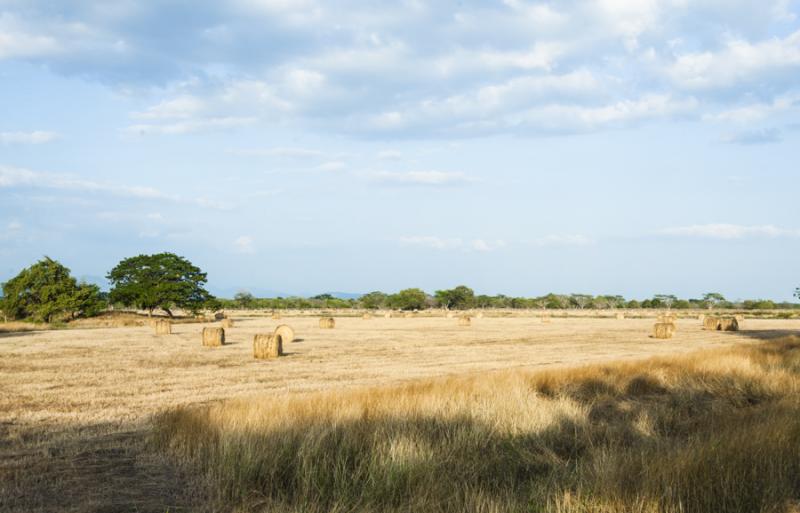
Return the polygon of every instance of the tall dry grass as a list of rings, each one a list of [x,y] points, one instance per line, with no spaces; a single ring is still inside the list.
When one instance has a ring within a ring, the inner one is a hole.
[[[174,456],[200,476],[210,510],[321,512],[389,511],[474,512],[538,511],[575,512],[791,512],[800,494],[800,338],[787,338],[780,341],[699,352],[682,356],[542,372],[514,371],[422,381],[402,386],[233,401],[201,408],[180,408],[159,416],[152,444]]]

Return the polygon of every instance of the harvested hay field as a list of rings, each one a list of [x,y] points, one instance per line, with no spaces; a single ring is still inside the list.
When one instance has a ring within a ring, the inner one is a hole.
[[[413,380],[444,377],[480,380],[489,371],[511,372],[572,367],[578,365],[685,353],[700,349],[762,344],[762,340],[800,331],[800,320],[751,320],[741,332],[709,332],[696,320],[679,319],[677,335],[670,341],[651,340],[652,319],[631,319],[621,324],[611,319],[555,319],[545,326],[536,318],[485,318],[466,331],[448,318],[375,319],[367,324],[357,317],[337,319],[336,330],[319,330],[317,317],[292,317],[297,342],[283,347],[286,354],[276,366],[252,359],[253,335],[271,332],[280,322],[264,318],[236,318],[236,329],[226,334],[226,345],[212,350],[201,347],[201,324],[174,324],[171,337],[157,337],[150,326],[97,329],[8,333],[0,335],[0,420],[0,511],[202,511],[208,498],[229,501],[231,510],[241,497],[220,492],[194,464],[183,465],[180,453],[168,457],[147,444],[157,420],[162,443],[179,449],[180,432],[165,431],[164,415],[189,415],[192,407],[213,404],[221,400],[261,397],[272,390],[288,400],[298,393],[361,388],[392,383],[402,385]],[[457,504],[469,511],[505,511],[503,505],[515,498],[473,495],[464,490]],[[491,377],[497,394],[507,394],[508,401],[492,408],[514,408],[520,388],[502,389],[503,379]],[[415,452],[400,437],[393,443],[400,462]],[[315,511],[290,501],[279,506],[287,511]],[[387,510],[404,509],[398,504],[384,504]],[[497,471],[502,470],[504,456],[498,454]],[[370,511],[366,502],[354,511]],[[474,372],[474,378],[453,377]],[[747,365],[735,372],[746,374]]]

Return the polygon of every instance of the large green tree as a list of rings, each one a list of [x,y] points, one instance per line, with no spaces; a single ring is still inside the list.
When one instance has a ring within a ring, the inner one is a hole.
[[[439,290],[435,292],[435,298],[438,305],[448,309],[468,309],[473,307],[475,303],[475,295],[473,290],[466,286],[461,285],[449,290]]]
[[[28,319],[41,322],[50,322],[58,320],[95,315],[105,307],[99,289],[96,285],[77,282],[70,274],[70,270],[54,259],[46,258],[23,270],[15,277],[3,284],[3,296],[0,307],[9,319]]]
[[[378,291],[374,291],[360,297],[359,301],[362,307],[368,309],[376,309],[384,307],[386,303],[388,297],[385,293]]]
[[[425,292],[418,288],[411,288],[402,290],[396,294],[390,295],[387,301],[390,307],[406,310],[412,310],[423,309],[426,307],[427,299]]]
[[[172,318],[172,309],[177,307],[195,312],[204,307],[214,297],[203,288],[207,280],[207,275],[185,258],[168,252],[150,255],[141,255],[124,259],[106,275],[112,286],[109,297],[112,302],[147,310],[151,314],[157,308],[161,308]]]

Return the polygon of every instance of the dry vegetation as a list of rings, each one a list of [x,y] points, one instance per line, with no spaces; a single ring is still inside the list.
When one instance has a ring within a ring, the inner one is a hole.
[[[453,319],[422,317],[414,319],[337,317],[335,330],[319,329],[318,317],[284,316],[282,322],[294,327],[297,342],[284,345],[285,357],[270,361],[253,360],[253,335],[272,331],[280,322],[265,318],[237,318],[222,347],[202,348],[201,325],[174,323],[171,335],[156,336],[151,326],[30,332],[0,334],[0,476],[0,511],[181,511],[276,508],[290,511],[369,510],[490,511],[549,509],[559,511],[625,511],[667,511],[703,511],[695,500],[715,500],[717,490],[736,489],[724,511],[778,511],[799,495],[785,484],[800,474],[787,463],[796,444],[797,343],[790,339],[764,346],[761,339],[779,337],[800,328],[799,321],[747,320],[739,333],[705,332],[699,320],[678,319],[676,336],[667,342],[650,339],[653,319],[552,319],[551,325],[529,317],[474,319],[470,328],[459,327]],[[720,353],[564,371],[533,372],[532,367],[571,368],[578,364],[683,353],[717,347]],[[731,464],[730,470],[675,484],[670,469],[702,474],[706,460]],[[670,463],[662,468],[649,464],[654,458]],[[664,485],[676,496],[659,495]],[[726,452],[733,447],[743,447],[737,456]],[[746,480],[738,473],[752,464]]]

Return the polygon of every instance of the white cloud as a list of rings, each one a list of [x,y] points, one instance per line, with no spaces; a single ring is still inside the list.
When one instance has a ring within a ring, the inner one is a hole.
[[[740,82],[752,79],[764,80],[767,73],[785,70],[795,73],[800,66],[800,30],[782,38],[776,37],[755,43],[740,39],[733,39],[727,43],[724,49],[718,52],[706,51],[684,54],[677,57],[675,61],[667,70],[668,75],[678,86],[693,89],[703,89],[719,87],[730,87]]]
[[[666,235],[726,240],[740,239],[754,237],[766,237],[770,238],[783,237],[800,237],[800,230],[780,228],[773,225],[757,225],[749,226],[745,225],[723,224],[704,224],[679,227],[666,228],[660,232]]]
[[[406,185],[437,186],[443,186],[463,184],[474,181],[463,173],[457,172],[427,171],[393,172],[387,171],[374,171],[366,174],[367,177],[374,181],[385,184]]]
[[[381,160],[400,160],[403,158],[403,154],[399,151],[393,150],[384,150],[377,153],[377,158]]]
[[[142,124],[132,125],[126,128],[126,132],[144,135],[150,134],[171,135],[179,135],[205,131],[224,130],[251,125],[257,122],[257,118],[251,117],[221,117],[217,118],[202,118],[171,123],[157,124]]]
[[[481,239],[475,239],[471,241],[471,248],[476,251],[483,252],[490,252],[505,247],[506,245],[505,241],[502,240],[488,241]]]
[[[44,131],[34,131],[32,132],[0,132],[0,144],[40,144],[50,142],[58,138],[58,134],[54,132]]]
[[[748,130],[727,134],[723,136],[722,141],[729,144],[746,145],[756,145],[774,143],[781,141],[780,133],[777,129],[771,128]]]
[[[146,186],[113,184],[71,177],[70,175],[34,171],[26,169],[0,165],[0,188],[13,188],[22,187],[111,194],[117,196],[148,200],[159,200],[180,203],[190,203],[210,208],[225,210],[231,207],[222,203],[201,198],[189,199],[176,195],[166,193],[158,189]]]
[[[252,237],[243,235],[233,241],[233,245],[238,253],[247,254],[251,254],[255,252],[254,245],[254,241]]]
[[[131,117],[137,119],[156,120],[173,119],[184,119],[194,117],[203,110],[205,104],[201,99],[190,96],[182,96],[169,100],[165,100],[140,112],[131,113]]]
[[[0,13],[0,59],[35,57],[59,53],[63,49],[57,40],[50,35],[36,33],[24,27],[18,19],[8,12]]]

